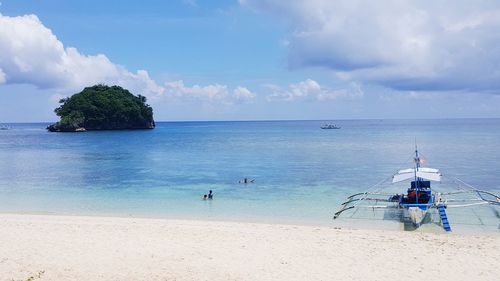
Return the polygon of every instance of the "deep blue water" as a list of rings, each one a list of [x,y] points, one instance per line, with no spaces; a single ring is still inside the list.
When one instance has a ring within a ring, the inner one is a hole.
[[[440,168],[445,175],[456,176],[479,188],[499,192],[500,185],[500,119],[455,119],[451,120],[372,120],[332,121],[343,128],[339,130],[322,130],[318,128],[326,121],[211,122],[159,122],[155,130],[70,133],[49,133],[44,129],[47,124],[10,124],[11,130],[0,130],[0,211],[68,214],[109,215],[226,219],[245,219],[257,221],[331,223],[331,215],[347,194],[365,190],[374,184],[392,175],[397,169],[411,167],[411,159],[416,139],[420,151],[426,160],[426,166]],[[214,190],[215,200],[208,202],[199,199],[210,189]],[[255,183],[246,185],[237,183],[245,177],[255,179]]]

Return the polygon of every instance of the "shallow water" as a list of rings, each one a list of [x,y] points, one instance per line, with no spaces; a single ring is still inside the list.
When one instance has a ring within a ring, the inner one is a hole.
[[[434,188],[448,189],[452,184],[451,178],[456,176],[478,188],[500,193],[500,119],[457,119],[453,120],[346,120],[331,122],[341,126],[341,130],[322,130],[318,128],[327,121],[217,122],[159,122],[155,130],[72,133],[50,133],[43,129],[48,124],[8,124],[13,128],[0,131],[0,212],[9,212],[166,217],[202,219],[246,220],[263,222],[304,223],[335,225],[331,218],[338,205],[349,194],[366,190],[378,182],[391,176],[397,169],[411,167],[411,159],[416,139],[427,166],[441,169],[446,179]],[[449,211],[450,220],[455,229],[464,227],[499,231],[498,208],[474,208],[482,220],[468,211]],[[204,201],[200,198],[210,189],[215,191],[214,201]],[[255,183],[245,185],[237,182],[245,177],[255,179]],[[368,224],[379,224],[378,220],[369,217]],[[393,190],[401,192],[407,188],[390,186]],[[396,229],[401,225],[384,220]]]

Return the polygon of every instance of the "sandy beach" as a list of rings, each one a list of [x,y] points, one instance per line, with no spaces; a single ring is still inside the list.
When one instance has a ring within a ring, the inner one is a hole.
[[[474,236],[470,235],[440,234],[429,233],[347,229],[343,228],[227,222],[126,218],[66,216],[1,214],[0,219],[0,280],[88,280],[400,280],[404,278],[424,278],[428,280],[495,280],[500,274],[498,259],[500,255],[500,234]]]

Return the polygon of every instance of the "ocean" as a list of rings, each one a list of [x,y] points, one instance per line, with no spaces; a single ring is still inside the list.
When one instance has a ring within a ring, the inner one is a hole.
[[[367,190],[375,184],[390,177],[399,169],[412,167],[412,158],[416,142],[427,167],[439,168],[447,179],[433,187],[446,190],[453,186],[455,176],[479,189],[500,193],[500,119],[448,119],[444,120],[346,120],[324,121],[256,121],[234,122],[158,122],[155,130],[110,131],[75,133],[50,133],[45,130],[46,123],[14,123],[9,130],[0,130],[0,213],[34,213],[72,215],[93,215],[251,221],[256,222],[336,225],[332,218],[334,212],[347,195]],[[468,211],[448,211],[452,227],[500,232],[499,207],[482,207]],[[363,225],[398,228],[400,224],[382,219],[349,218],[340,221],[363,221]],[[321,130],[320,125],[331,122],[343,128],[339,130]],[[208,190],[214,190],[214,200],[201,200]],[[404,192],[408,183],[396,188],[388,183],[388,189]],[[245,178],[255,182],[247,184],[238,183]]]

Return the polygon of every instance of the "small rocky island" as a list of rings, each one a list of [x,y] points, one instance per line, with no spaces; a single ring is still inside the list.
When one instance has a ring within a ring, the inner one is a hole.
[[[97,85],[85,88],[84,90],[68,98],[62,99],[58,102],[62,104],[53,111],[60,117],[60,121],[47,127],[50,132],[79,132],[89,130],[112,130],[135,129],[152,129],[156,126],[153,117],[153,110],[146,102],[146,97],[140,95],[136,96],[119,86]]]

